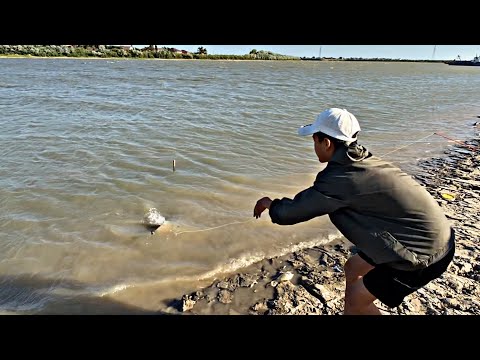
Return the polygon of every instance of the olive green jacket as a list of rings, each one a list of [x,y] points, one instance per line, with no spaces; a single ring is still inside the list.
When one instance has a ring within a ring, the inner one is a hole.
[[[336,150],[331,160],[323,171],[319,172],[312,186],[298,193],[293,199],[285,198],[272,200],[269,212],[272,222],[281,225],[289,225],[303,222],[322,215],[328,214],[332,222],[344,236],[378,265],[385,264],[390,267],[405,270],[413,270],[426,267],[442,258],[454,244],[453,228],[435,199],[418,183],[410,176],[391,164],[373,155],[364,147],[355,143],[347,147],[341,147]]]

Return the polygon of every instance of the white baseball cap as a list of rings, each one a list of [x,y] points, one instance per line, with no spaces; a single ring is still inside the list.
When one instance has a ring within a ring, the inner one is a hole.
[[[329,108],[317,115],[314,123],[300,127],[298,130],[298,134],[302,136],[312,135],[317,132],[321,132],[336,139],[348,142],[352,142],[357,140],[357,133],[361,130],[358,121],[355,116],[345,109],[333,108]]]

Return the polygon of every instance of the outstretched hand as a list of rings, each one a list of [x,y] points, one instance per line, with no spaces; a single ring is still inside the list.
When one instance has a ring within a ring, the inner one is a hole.
[[[258,219],[263,211],[268,208],[269,209],[272,202],[272,200],[268,197],[264,197],[260,199],[259,199],[256,204],[254,208],[254,212],[253,216]]]

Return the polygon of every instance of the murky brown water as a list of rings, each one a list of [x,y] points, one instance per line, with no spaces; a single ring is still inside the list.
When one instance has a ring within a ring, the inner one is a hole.
[[[168,61],[52,59],[0,59],[0,137],[1,149],[0,178],[0,310],[4,313],[120,313],[164,311],[168,299],[210,283],[215,278],[242,268],[259,260],[328,241],[340,235],[325,217],[288,227],[271,224],[267,213],[258,220],[252,218],[253,205],[260,196],[290,197],[311,184],[320,167],[314,153],[311,139],[296,136],[297,127],[312,121],[316,113],[330,106],[344,107],[356,114],[362,127],[361,142],[378,155],[390,153],[386,158],[413,172],[417,159],[439,154],[449,142],[436,134],[421,142],[414,142],[438,130],[457,139],[467,139],[473,132],[472,124],[480,113],[480,69],[425,63]],[[154,206],[168,221],[152,236],[141,224],[144,213]],[[172,171],[172,160],[176,161],[176,171]]]

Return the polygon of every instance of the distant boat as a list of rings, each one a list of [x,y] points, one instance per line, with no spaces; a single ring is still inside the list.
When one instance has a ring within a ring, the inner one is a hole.
[[[472,66],[480,66],[480,58],[477,54],[473,59],[474,60],[461,60],[459,56],[455,60],[451,61],[445,61],[444,63],[449,65],[453,65]]]

